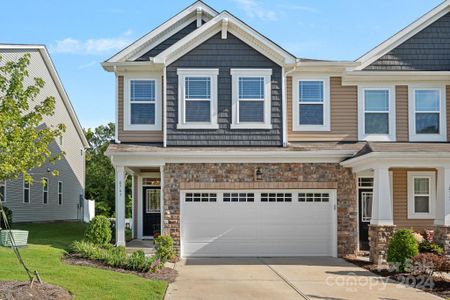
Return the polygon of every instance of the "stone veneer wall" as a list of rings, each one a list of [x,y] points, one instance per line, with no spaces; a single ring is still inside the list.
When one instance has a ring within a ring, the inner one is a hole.
[[[337,206],[338,232],[337,236],[338,244],[338,256],[355,253],[357,248],[357,216],[356,183],[351,170],[342,167],[338,164],[328,163],[297,163],[291,164],[287,163],[269,164],[227,163],[219,163],[187,164],[165,164],[164,169],[164,233],[173,236],[175,249],[179,252],[180,242],[180,183],[205,183],[222,182],[226,187],[226,183],[247,182],[254,182],[254,174],[256,167],[262,171],[262,180],[255,183],[268,182],[337,182]]]
[[[380,265],[386,263],[387,253],[388,244],[393,235],[395,231],[396,227],[395,225],[369,225],[369,238],[370,252],[369,257],[371,262]]]
[[[444,246],[445,253],[450,256],[450,226],[446,226],[440,225],[435,227],[434,238],[435,241],[440,244]]]

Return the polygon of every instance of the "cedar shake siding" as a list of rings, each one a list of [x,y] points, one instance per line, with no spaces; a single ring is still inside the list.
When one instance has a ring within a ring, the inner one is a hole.
[[[124,130],[124,76],[118,76],[117,81],[118,89],[117,87],[118,97],[118,138],[120,142],[144,142],[163,143],[163,135],[162,131],[140,131]]]
[[[396,134],[397,142],[407,142],[409,139],[408,116],[408,86],[404,85],[400,86],[396,86],[395,90],[396,112]]]
[[[358,99],[357,86],[343,86],[341,77],[331,77],[330,79],[331,131],[323,132],[293,131],[293,114],[292,110],[293,102],[293,85],[293,81],[292,77],[287,77],[286,83],[287,95],[287,117],[288,139],[291,142],[306,141],[354,141],[358,140],[358,135],[357,131],[358,127],[358,120],[357,116],[358,112],[357,107]]]
[[[433,229],[434,225],[432,219],[408,219],[408,196],[407,175],[408,171],[436,171],[433,169],[392,169],[393,175],[392,173],[393,193],[393,211],[394,225],[401,228],[411,228],[416,231],[422,231],[425,229]]]
[[[167,146],[282,146],[282,74],[281,67],[230,33],[227,39],[221,39],[220,32],[167,67]],[[219,129],[191,129],[181,130],[177,129],[178,117],[178,77],[177,68],[219,68],[218,85],[218,119]],[[229,129],[232,122],[232,85],[230,68],[272,69],[272,86],[271,113],[272,129]]]
[[[177,42],[192,32],[197,29],[196,21],[194,21],[176,33],[159,44],[137,59],[135,60],[138,61],[148,61],[150,57],[154,57],[156,56]]]
[[[450,12],[403,43],[364,69],[368,71],[450,71]]]

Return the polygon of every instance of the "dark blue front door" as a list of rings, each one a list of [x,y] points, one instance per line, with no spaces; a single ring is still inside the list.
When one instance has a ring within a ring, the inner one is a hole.
[[[161,218],[160,195],[160,187],[144,187],[143,190],[143,236],[150,237],[160,232],[161,226]]]

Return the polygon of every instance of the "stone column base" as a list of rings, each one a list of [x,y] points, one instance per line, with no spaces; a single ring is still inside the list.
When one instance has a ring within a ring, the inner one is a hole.
[[[393,235],[395,231],[396,227],[395,225],[369,225],[369,231],[370,261],[376,264],[380,265],[386,263],[387,253],[388,244]]]
[[[446,225],[437,225],[435,226],[434,239],[435,241],[443,246],[446,255],[450,255],[450,226]]]

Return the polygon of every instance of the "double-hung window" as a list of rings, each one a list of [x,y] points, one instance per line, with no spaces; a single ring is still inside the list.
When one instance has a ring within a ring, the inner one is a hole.
[[[0,184],[0,200],[1,202],[5,202],[6,200],[6,181],[1,181]]]
[[[292,105],[293,119],[293,131],[330,131],[330,106],[329,83],[329,79],[328,77],[312,79],[314,78],[301,78],[295,77],[293,80],[293,101]]]
[[[395,111],[394,88],[360,87],[359,96],[359,140],[386,141],[395,141],[396,137],[395,122]]]
[[[408,172],[408,218],[413,219],[430,219],[434,218],[434,208],[436,199],[435,195],[436,191],[436,176],[435,172]]]
[[[231,69],[232,81],[232,120],[231,129],[272,129],[271,118],[271,81],[272,69]]]
[[[161,130],[161,115],[159,88],[159,78],[147,78],[136,76],[126,77],[125,104],[124,111],[125,122],[124,127],[125,130]]]
[[[60,181],[58,183],[58,204],[61,205],[62,205],[63,201],[63,183],[64,182]]]
[[[179,109],[179,119],[177,128],[182,129],[218,129],[217,118],[217,77],[219,72],[218,69],[178,69]]]
[[[43,187],[41,188],[43,188],[42,193],[43,191],[43,204],[47,204],[48,202],[48,186],[49,182],[47,178],[43,178],[42,183]]]
[[[446,127],[444,110],[445,112],[445,96],[441,87],[436,88],[434,87],[430,88],[412,87],[410,90],[410,118],[409,116],[410,123],[410,141],[446,141]]]
[[[23,202],[25,203],[29,203],[30,201],[30,183],[24,180],[23,183]]]

